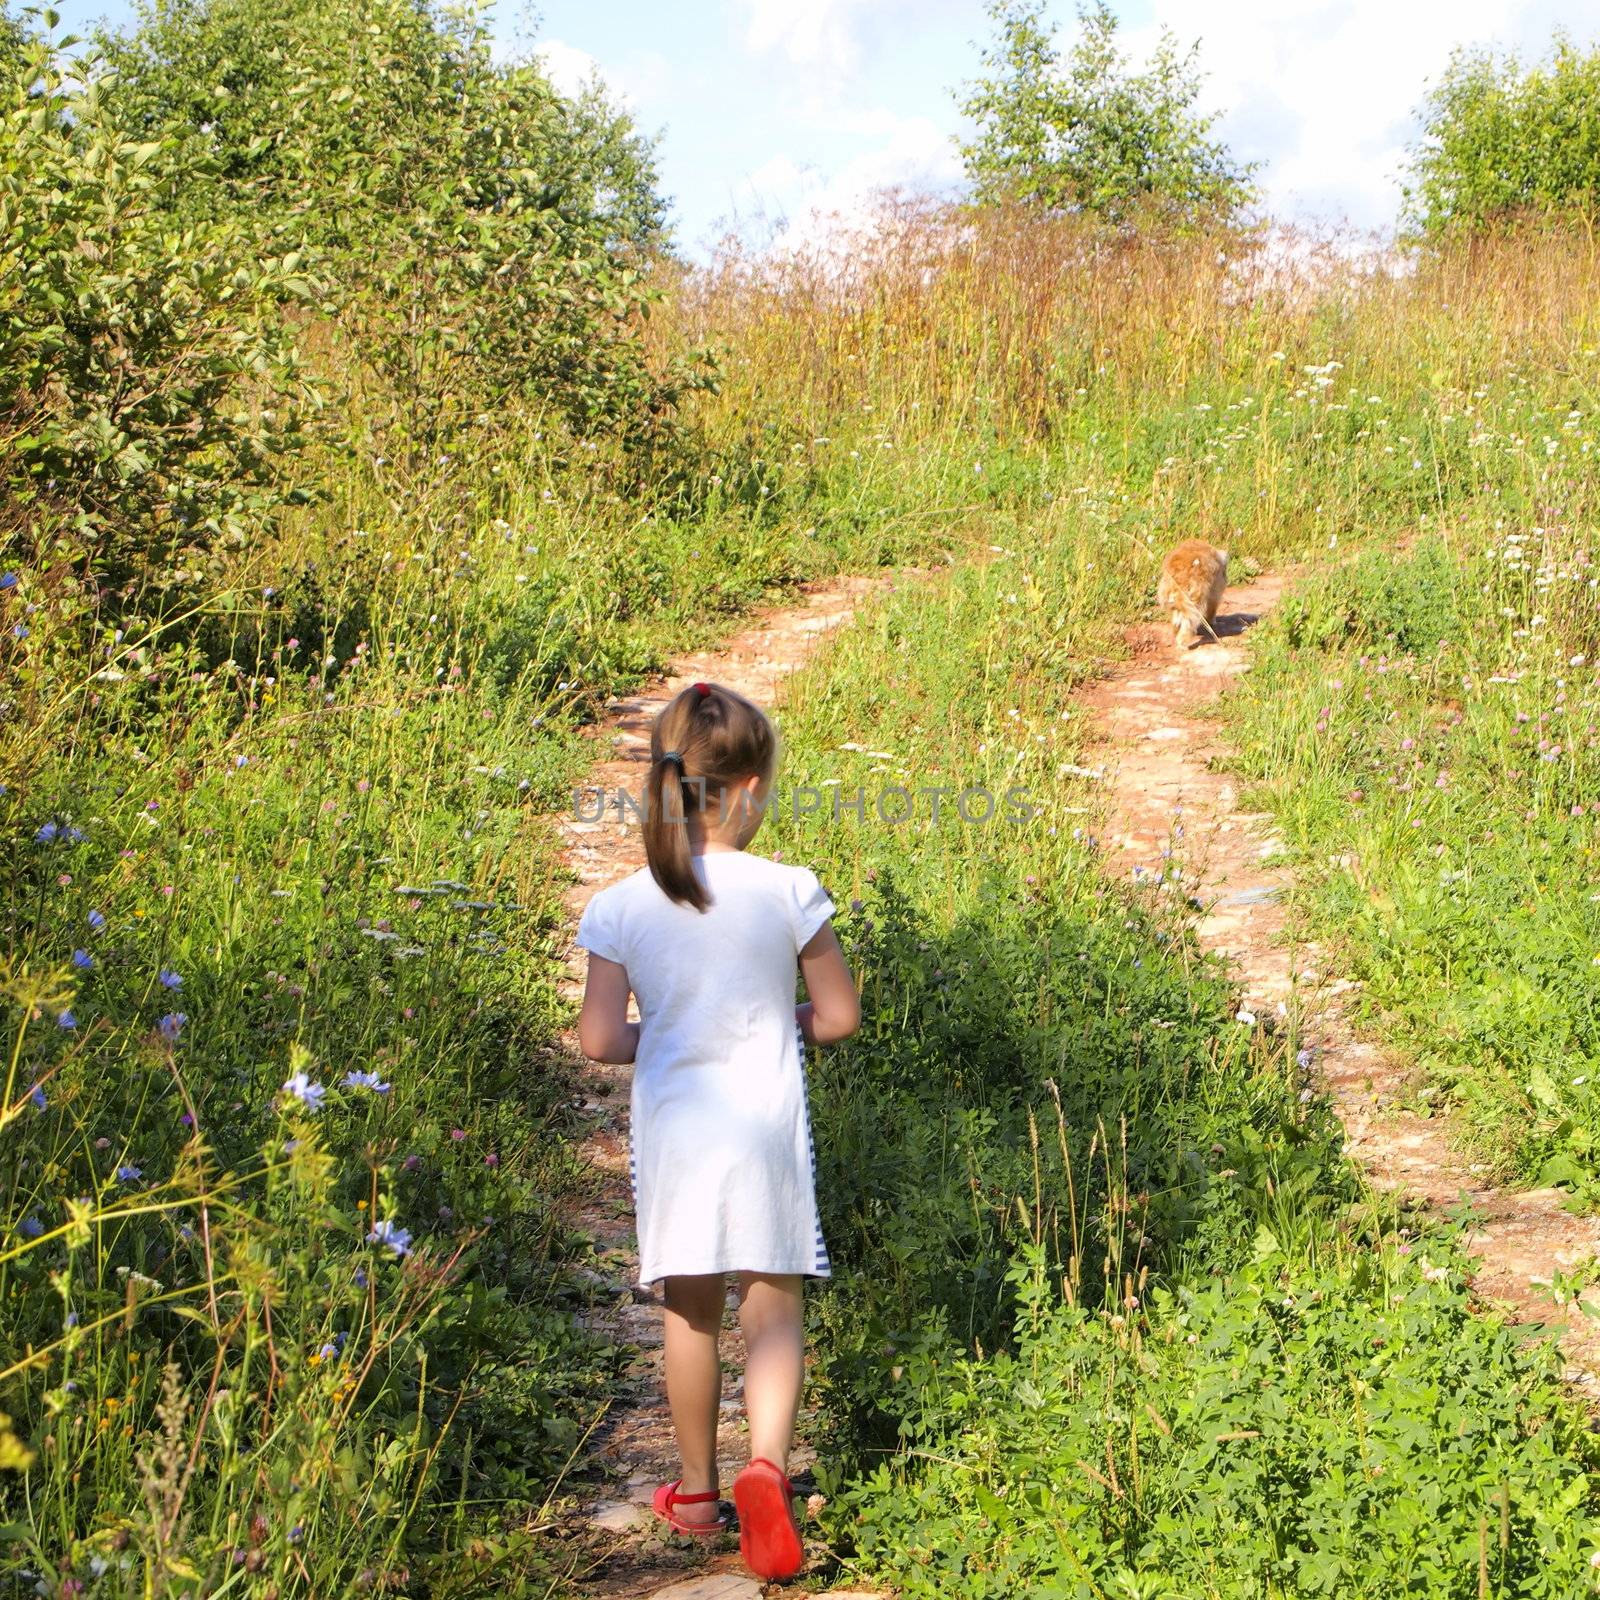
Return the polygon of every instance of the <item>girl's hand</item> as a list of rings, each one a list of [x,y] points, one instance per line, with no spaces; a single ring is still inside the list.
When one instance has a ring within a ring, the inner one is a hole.
[[[806,1042],[817,1045],[825,1045],[847,1038],[856,1031],[860,1023],[859,996],[830,921],[823,925],[800,952],[800,966],[809,998],[808,1002],[797,1007],[796,1016]]]
[[[635,1060],[640,1026],[626,1019],[631,986],[624,966],[590,952],[585,992],[578,1022],[579,1043],[584,1055],[595,1061],[610,1064],[629,1064]]]

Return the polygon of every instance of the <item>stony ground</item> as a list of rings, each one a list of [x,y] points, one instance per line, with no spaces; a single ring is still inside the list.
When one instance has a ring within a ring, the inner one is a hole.
[[[1297,936],[1293,884],[1267,818],[1242,809],[1212,702],[1234,677],[1248,668],[1247,631],[1278,600],[1285,580],[1270,574],[1226,591],[1213,639],[1180,653],[1165,626],[1130,629],[1134,660],[1084,693],[1105,741],[1090,765],[1105,770],[1108,851],[1115,871],[1161,867],[1163,848],[1172,848],[1205,912],[1198,931],[1202,945],[1229,958],[1262,1025],[1297,1014],[1314,1056],[1313,1078],[1330,1093],[1347,1133],[1347,1149],[1377,1187],[1395,1192],[1406,1203],[1447,1213],[1467,1204],[1473,1221],[1470,1243],[1480,1260],[1472,1283],[1479,1298],[1508,1305],[1519,1319],[1546,1324],[1560,1335],[1573,1383],[1600,1393],[1600,1327],[1577,1306],[1557,1307],[1547,1292],[1552,1273],[1600,1255],[1600,1218],[1575,1216],[1562,1209],[1562,1190],[1497,1190],[1452,1145],[1447,1120],[1418,1114],[1408,1065],[1376,1040],[1359,1036],[1345,1009],[1354,984],[1339,976],[1337,954]]]

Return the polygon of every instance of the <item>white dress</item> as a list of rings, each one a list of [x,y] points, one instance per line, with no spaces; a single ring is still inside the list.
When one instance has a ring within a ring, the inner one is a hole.
[[[712,895],[706,912],[672,902],[644,869],[594,895],[579,921],[577,945],[625,967],[640,1013],[640,1034],[633,1076],[631,1161],[642,1285],[673,1275],[743,1271],[828,1277],[830,1267],[818,1216],[804,1068],[804,1042],[795,1017],[798,953],[836,909],[812,871],[731,849],[693,857],[694,869]]]

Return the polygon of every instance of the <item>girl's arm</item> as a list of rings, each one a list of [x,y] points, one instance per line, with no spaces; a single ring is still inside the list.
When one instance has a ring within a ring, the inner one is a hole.
[[[860,1025],[859,997],[831,923],[825,923],[802,949],[799,958],[809,1000],[796,1008],[797,1020],[808,1043],[824,1045],[848,1038]]]
[[[630,986],[625,966],[590,952],[585,992],[578,1022],[579,1043],[584,1055],[595,1061],[610,1064],[627,1064],[635,1061],[640,1025],[626,1020]]]

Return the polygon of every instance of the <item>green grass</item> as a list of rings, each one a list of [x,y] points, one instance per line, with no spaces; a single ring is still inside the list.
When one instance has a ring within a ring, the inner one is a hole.
[[[1515,711],[1576,717],[1591,683],[1588,579],[1552,582],[1474,552],[1526,523],[1569,572],[1594,501],[1587,424],[1565,412],[1593,383],[1587,257],[1556,240],[1356,287],[1321,279],[1284,294],[1212,243],[1095,245],[1079,232],[988,221],[929,273],[936,231],[837,280],[725,274],[685,283],[650,334],[666,351],[720,333],[725,381],[686,411],[679,455],[641,482],[617,454],[545,439],[537,418],[510,415],[407,471],[326,439],[309,463],[318,497],[196,589],[194,614],[162,634],[115,638],[59,569],[29,565],[0,597],[2,817],[15,847],[0,905],[11,1087],[0,1115],[0,1403],[32,1465],[0,1478],[8,1576],[106,1595],[547,1592],[571,1562],[537,1534],[570,1491],[619,1358],[581,1332],[572,1086],[555,1050],[562,872],[549,820],[593,749],[582,733],[607,696],[806,577],[913,562],[936,570],[865,611],[794,679],[781,714],[789,783],[1022,788],[1041,813],[1026,823],[863,817],[776,819],[763,842],[823,871],[867,999],[862,1038],[818,1062],[812,1085],[835,1283],[814,1302],[830,1533],[868,1571],[944,1592],[1462,1594],[1579,1593],[1595,1541],[1589,1451],[1540,1356],[1492,1320],[1468,1321],[1452,1242],[1399,1238],[1339,1156],[1340,1131],[1306,1088],[1290,1039],[1242,1026],[1225,974],[1195,951],[1181,906],[1104,870],[1072,691],[1118,654],[1174,533],[1218,536],[1246,563],[1304,563],[1315,575],[1263,635],[1234,726],[1300,854],[1321,928],[1369,948],[1371,992],[1418,1049],[1448,1004],[1478,1018],[1439,1045],[1439,1069],[1490,1139],[1517,1121],[1480,1039],[1546,1067],[1565,1133],[1523,1119],[1519,1171],[1579,1150],[1584,1088],[1556,1071],[1584,1038],[1595,937],[1586,866],[1586,749],[1547,763]],[[1452,775],[1427,803],[1384,787],[1406,735]],[[329,1093],[315,1114],[279,1088],[300,1070]],[[404,1258],[366,1237],[379,1219],[412,1233]],[[1318,868],[1337,849],[1366,874]]]

